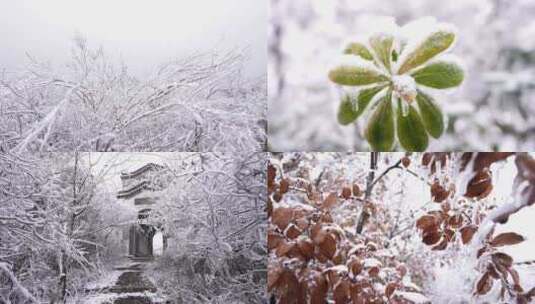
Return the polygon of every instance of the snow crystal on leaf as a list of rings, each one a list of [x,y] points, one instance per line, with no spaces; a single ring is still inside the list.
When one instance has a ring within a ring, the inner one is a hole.
[[[348,273],[348,269],[346,265],[335,265],[337,266],[333,266],[327,269],[327,271],[333,271],[337,273],[338,274],[344,275],[344,274]]]
[[[420,21],[415,21],[414,25],[411,24],[405,31],[404,35],[406,42],[403,46],[401,53],[393,69],[394,71],[398,71],[409,57],[423,45],[427,38],[434,34],[439,32],[452,33],[454,34],[454,39],[447,49],[442,51],[438,54],[446,52],[454,47],[456,43],[458,30],[454,25],[447,23],[438,23],[431,19],[424,19]]]
[[[394,295],[398,296],[411,302],[415,304],[424,304],[431,303],[431,302],[428,298],[423,295],[419,293],[408,292],[396,291]]]
[[[368,258],[363,261],[363,263],[365,268],[377,267],[381,267],[382,265],[382,264],[378,259],[372,258]]]
[[[332,65],[331,68],[334,69],[340,66],[352,66],[361,68],[376,72],[380,74],[384,73],[374,65],[373,62],[364,59],[354,55],[343,55],[341,56],[337,56]]]

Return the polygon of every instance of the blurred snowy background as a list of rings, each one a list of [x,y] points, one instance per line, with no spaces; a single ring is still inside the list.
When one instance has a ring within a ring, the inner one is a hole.
[[[447,133],[437,140],[432,141],[428,149],[434,151],[474,150],[481,151],[533,151],[535,147],[535,99],[534,94],[535,80],[535,0],[518,0],[514,1],[496,0],[439,1],[419,0],[391,0],[385,1],[363,0],[358,1],[342,0],[335,1],[303,0],[286,1],[271,0],[268,51],[269,60],[268,69],[269,149],[273,151],[293,151],[297,150],[316,151],[366,151],[370,148],[361,135],[363,128],[362,122],[343,127],[336,122],[336,113],[339,102],[339,93],[334,85],[328,81],[327,72],[333,61],[341,52],[345,42],[369,29],[371,24],[380,17],[394,17],[399,25],[424,16],[433,16],[441,22],[453,23],[459,30],[458,42],[452,52],[462,58],[467,68],[465,80],[462,86],[437,99],[447,117]]]

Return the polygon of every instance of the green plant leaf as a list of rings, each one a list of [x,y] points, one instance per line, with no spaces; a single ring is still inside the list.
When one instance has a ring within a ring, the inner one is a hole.
[[[441,109],[435,103],[431,97],[424,93],[419,90],[416,98],[419,110],[425,127],[427,131],[431,136],[435,138],[439,138],[442,134],[444,130],[444,124],[443,115]]]
[[[344,54],[349,54],[358,56],[366,60],[373,60],[373,57],[369,50],[368,50],[364,44],[356,42],[352,42],[347,45],[344,51]]]
[[[402,74],[407,72],[412,69],[421,65],[442,52],[448,49],[453,43],[455,39],[455,33],[451,31],[442,30],[434,32],[423,41],[415,50],[408,54],[398,71],[398,74]]]
[[[369,121],[365,134],[365,136],[374,151],[389,151],[393,148],[395,131],[392,104],[391,100],[392,96],[391,90],[380,101]]]
[[[464,78],[464,72],[462,68],[457,64],[453,62],[443,61],[437,61],[415,71],[412,75],[417,83],[429,87],[439,89],[443,89],[455,87],[460,85]]]
[[[369,67],[354,65],[341,65],[335,68],[329,72],[329,76],[330,80],[336,83],[341,85],[354,86],[359,86],[371,84],[379,82],[387,81],[389,79],[384,75],[380,73],[380,72]]]
[[[339,123],[343,125],[347,125],[356,120],[364,111],[374,96],[382,90],[385,86],[379,86],[374,88],[366,89],[361,91],[355,96],[356,100],[354,102],[351,96],[347,94],[342,97],[338,111],[337,117]]]
[[[401,100],[398,99],[397,122],[397,133],[400,144],[406,151],[425,151],[429,141],[428,136],[420,116],[415,108],[411,105],[409,105],[409,110],[408,115],[404,116],[402,112]]]
[[[394,40],[394,36],[381,33],[370,37],[369,41],[370,45],[380,61],[390,72],[391,69],[391,65],[392,49]]]

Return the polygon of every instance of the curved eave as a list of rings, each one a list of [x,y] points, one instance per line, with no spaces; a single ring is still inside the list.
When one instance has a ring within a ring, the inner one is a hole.
[[[153,170],[161,170],[165,168],[164,166],[153,163],[149,163],[139,168],[138,169],[128,173],[124,172],[121,173],[121,179],[127,179],[134,178],[148,171]]]
[[[145,190],[147,190],[154,191],[154,190],[150,185],[149,181],[144,181],[128,189],[122,190],[120,190],[117,194],[117,198],[122,199],[126,199],[131,198]]]

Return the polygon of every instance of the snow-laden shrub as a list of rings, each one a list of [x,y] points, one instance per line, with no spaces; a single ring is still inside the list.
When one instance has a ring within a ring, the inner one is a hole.
[[[166,253],[156,261],[153,273],[161,292],[165,293],[168,300],[175,304],[192,303],[260,303],[265,297],[264,290],[266,282],[266,271],[259,268],[263,262],[255,260],[251,255],[236,253],[219,254],[198,252],[196,253],[188,252],[182,254]]]
[[[339,124],[346,125],[354,121],[365,112],[370,112],[365,137],[375,151],[389,151],[393,149],[397,140],[403,149],[410,151],[422,151],[427,148],[429,141],[428,137],[439,138],[444,132],[444,119],[441,109],[427,89],[447,89],[459,86],[464,78],[464,71],[458,60],[452,56],[439,56],[453,47],[456,37],[456,29],[451,25],[438,23],[432,18],[424,18],[412,22],[402,27],[393,24],[372,33],[364,39],[349,43],[345,49],[342,59],[329,73],[330,80],[344,87],[345,93],[341,99],[338,115]]]

